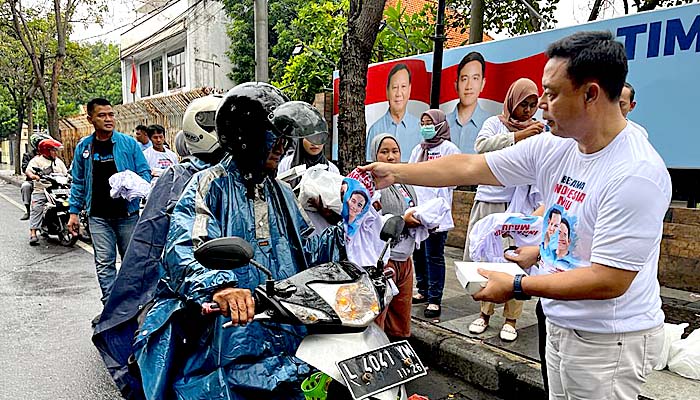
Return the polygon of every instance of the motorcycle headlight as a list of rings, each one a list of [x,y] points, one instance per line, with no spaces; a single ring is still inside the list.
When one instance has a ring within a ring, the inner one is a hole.
[[[65,207],[68,207],[69,206],[69,202],[65,201],[61,204]]]
[[[343,325],[361,327],[369,325],[380,313],[380,307],[377,294],[368,275],[364,274],[358,282],[343,284],[312,283],[307,285],[313,290],[325,301],[332,307],[342,321]]]
[[[283,306],[290,311],[301,321],[305,324],[314,324],[320,321],[331,321],[332,319],[329,315],[319,310],[283,301],[279,301]]]

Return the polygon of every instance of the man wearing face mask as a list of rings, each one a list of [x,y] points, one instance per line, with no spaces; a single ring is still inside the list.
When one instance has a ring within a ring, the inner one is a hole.
[[[300,384],[309,372],[309,367],[293,356],[306,332],[304,328],[267,322],[250,324],[256,311],[250,290],[265,282],[266,276],[251,265],[231,270],[208,270],[194,259],[194,250],[207,241],[219,237],[238,236],[249,242],[254,250],[254,259],[270,270],[274,279],[284,279],[318,263],[345,258],[342,248],[342,229],[330,228],[319,235],[309,236],[310,230],[289,186],[274,179],[275,170],[290,141],[296,139],[275,123],[275,110],[287,100],[279,90],[265,83],[244,83],[233,88],[226,94],[216,113],[216,128],[220,146],[229,154],[220,163],[194,175],[174,208],[162,262],[165,274],[159,286],[155,304],[137,331],[134,349],[147,399],[175,398],[182,399],[302,399]],[[222,314],[217,317],[200,315],[201,304],[212,301],[217,302]],[[232,321],[233,328],[223,329],[222,324]]]

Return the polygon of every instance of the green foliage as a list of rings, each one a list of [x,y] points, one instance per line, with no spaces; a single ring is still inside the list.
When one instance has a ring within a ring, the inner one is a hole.
[[[485,0],[483,27],[484,32],[491,32],[500,33],[504,31],[513,36],[524,34],[554,27],[557,21],[554,17],[554,12],[560,0],[529,1],[533,8],[546,20],[546,25],[530,15],[527,8],[523,5],[521,0]],[[452,11],[446,14],[446,25],[456,29],[463,33],[467,31],[470,19],[471,0],[447,0],[447,8]]]
[[[11,134],[16,132],[17,124],[17,116],[15,111],[9,105],[10,101],[4,97],[8,94],[4,94],[2,90],[0,90],[0,139],[5,139]]]
[[[279,34],[278,52],[282,52],[280,48],[289,49],[289,55],[297,44],[303,45],[303,51],[289,60],[284,68],[284,72],[281,79],[272,83],[283,88],[292,99],[312,102],[315,94],[331,88],[332,73],[335,68],[340,55],[340,49],[347,25],[345,12],[349,7],[349,0],[328,0],[321,3],[309,2],[298,10],[298,14],[289,27],[277,26]]]
[[[384,20],[387,26],[378,33],[372,61],[375,62],[394,59],[433,51],[433,41],[429,38],[435,33],[434,17],[437,13],[435,4],[428,1],[420,12],[409,15],[400,0],[395,7],[388,7],[384,12]]]

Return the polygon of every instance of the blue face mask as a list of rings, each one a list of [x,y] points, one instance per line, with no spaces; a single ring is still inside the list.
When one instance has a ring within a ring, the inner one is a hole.
[[[421,126],[421,128],[420,133],[424,140],[429,140],[435,137],[436,135],[436,131],[435,126],[431,124],[432,125],[427,125]]]

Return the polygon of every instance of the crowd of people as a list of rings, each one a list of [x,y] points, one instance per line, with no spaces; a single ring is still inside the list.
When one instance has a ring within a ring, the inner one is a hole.
[[[411,85],[411,71],[399,62],[389,73],[386,87],[389,111],[368,130],[366,157],[372,162],[340,178],[338,168],[327,158],[328,126],[319,112],[307,103],[292,101],[272,85],[252,82],[236,86],[223,97],[209,96],[192,102],[185,113],[182,132],[176,140],[182,160],[165,144],[165,128],[159,125],[136,126],[135,138],[115,131],[115,114],[108,100],[98,98],[87,103],[88,119],[96,130],[77,144],[73,158],[69,227],[77,233],[79,212],[87,211],[104,311],[96,319],[93,339],[123,394],[152,398],[299,398],[299,381],[309,374],[309,366],[292,356],[306,330],[274,323],[250,324],[256,307],[250,291],[266,280],[256,269],[208,270],[195,259],[193,250],[211,239],[237,235],[252,244],[255,260],[270,270],[274,279],[286,278],[320,262],[348,260],[360,266],[375,265],[384,247],[379,233],[387,216],[402,216],[406,227],[385,257],[385,271],[391,280],[393,299],[375,322],[394,340],[411,337],[411,304],[422,303],[425,318],[439,319],[445,279],[445,245],[448,232],[454,228],[452,213],[453,190],[459,185],[479,185],[470,215],[464,259],[470,261],[470,235],[481,220],[492,220],[494,215],[540,216],[542,240],[532,246],[522,246],[504,257],[530,272],[528,276],[481,271],[490,281],[474,298],[482,302],[480,315],[468,329],[477,335],[487,330],[496,303],[505,303],[500,338],[515,341],[523,301],[537,295],[543,370],[550,398],[635,398],[662,348],[664,319],[656,276],[662,223],[670,198],[670,178],[645,129],[625,118],[635,106],[634,89],[626,82],[627,64],[624,49],[608,32],[581,32],[554,43],[548,48],[541,93],[536,83],[526,78],[517,79],[508,89],[501,114],[489,116],[476,101],[486,83],[486,63],[482,55],[472,51],[459,62],[455,87],[459,100],[451,114],[432,108],[416,118],[406,111]],[[35,168],[68,173],[56,152],[61,143],[37,136],[32,142],[38,153],[25,168],[28,181],[22,188],[31,229],[30,244],[35,244],[41,189]],[[153,185],[142,212],[139,201],[110,197],[109,177],[128,169]],[[338,177],[323,181],[339,199],[324,200],[320,192],[302,205],[297,199],[306,186],[304,177],[285,173],[300,166],[308,170],[319,169]],[[236,329],[193,317],[188,308],[213,300]],[[512,234],[497,238],[504,249],[516,245]],[[629,220],[645,225],[630,232]],[[117,251],[123,262],[117,274]]]

